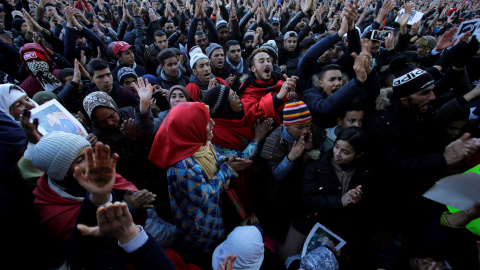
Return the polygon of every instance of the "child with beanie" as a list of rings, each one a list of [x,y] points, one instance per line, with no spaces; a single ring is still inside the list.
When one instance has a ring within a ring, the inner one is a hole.
[[[45,172],[38,180],[37,186],[33,192],[35,197],[34,204],[42,222],[51,236],[60,243],[66,243],[73,231],[79,214],[84,208],[88,209],[94,201],[91,196],[101,193],[107,201],[93,204],[100,205],[108,202],[125,200],[129,205],[134,216],[145,227],[146,231],[152,234],[160,244],[169,245],[174,240],[174,234],[169,226],[163,230],[163,236],[148,229],[149,224],[157,222],[161,219],[153,213],[148,212],[144,209],[152,207],[151,203],[155,200],[155,195],[145,190],[140,191],[131,183],[115,172],[116,163],[118,159],[118,155],[114,153],[110,159],[110,148],[100,142],[96,143],[96,155],[105,160],[96,159],[93,163],[88,162],[92,157],[93,150],[88,141],[83,136],[62,132],[51,132],[41,138],[34,148],[32,162],[35,167]],[[108,185],[103,185],[96,182],[88,182],[89,177],[96,171],[102,171],[102,176],[96,176],[96,181],[106,175],[111,175],[112,183]],[[99,168],[92,168],[92,166],[104,166]],[[92,246],[88,250],[96,250]],[[158,241],[163,237],[164,242]]]
[[[283,110],[283,124],[273,131],[266,139],[260,155],[268,164],[268,173],[269,179],[266,180],[265,202],[262,203],[263,216],[259,212],[259,218],[264,221],[264,228],[267,233],[281,242],[283,242],[291,224],[294,219],[300,211],[301,201],[301,182],[298,175],[302,175],[307,161],[311,159],[318,160],[323,147],[324,135],[324,130],[319,128],[311,123],[312,118],[309,110],[303,101],[299,100],[294,100],[287,103]]]

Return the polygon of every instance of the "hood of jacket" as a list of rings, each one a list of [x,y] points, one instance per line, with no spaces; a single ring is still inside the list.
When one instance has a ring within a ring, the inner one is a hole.
[[[53,72],[54,68],[53,62],[49,56],[41,46],[36,43],[27,43],[21,48],[20,55],[20,59],[21,61],[24,65],[29,75],[33,76],[33,74],[29,69],[27,64],[23,57],[25,53],[25,52],[33,50],[34,51],[43,55],[47,61],[47,64],[48,62],[50,68],[50,72]]]

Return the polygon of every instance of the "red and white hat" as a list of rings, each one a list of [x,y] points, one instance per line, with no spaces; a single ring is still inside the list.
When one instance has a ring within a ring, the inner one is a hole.
[[[23,53],[23,57],[24,61],[27,61],[31,59],[40,59],[46,62],[48,62],[43,54],[39,52],[34,50],[30,50]]]
[[[113,46],[112,50],[115,56],[119,54],[121,52],[127,51],[130,48],[135,48],[135,46],[133,46],[123,41],[117,41]]]

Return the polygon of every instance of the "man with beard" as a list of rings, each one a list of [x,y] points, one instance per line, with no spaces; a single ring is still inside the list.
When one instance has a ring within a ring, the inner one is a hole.
[[[297,57],[299,52],[297,48],[298,35],[297,33],[293,31],[288,31],[284,36],[283,46],[280,46],[279,51],[278,64],[279,66],[284,65],[286,65],[289,59],[293,59]]]
[[[157,58],[160,65],[157,70],[157,74],[162,88],[168,90],[174,85],[178,85],[185,86],[189,83],[189,78],[183,74],[179,68],[179,64],[176,53],[171,49],[166,49],[159,54]]]
[[[417,242],[424,239],[424,233],[433,220],[439,216],[445,210],[444,206],[427,199],[422,196],[436,181],[443,177],[447,165],[454,164],[475,153],[480,145],[479,139],[470,138],[470,134],[464,134],[458,139],[450,143],[444,139],[444,128],[453,117],[462,112],[465,105],[473,99],[480,95],[480,86],[462,96],[452,99],[440,108],[436,110],[429,104],[434,100],[439,81],[435,82],[433,77],[426,71],[407,63],[398,64],[394,58],[391,65],[395,66],[391,71],[396,75],[393,84],[393,93],[389,99],[390,103],[384,109],[376,111],[369,122],[369,133],[371,137],[371,154],[373,167],[372,171],[375,182],[370,185],[375,188],[370,192],[375,195],[375,200],[371,202],[380,207],[379,211],[383,212],[382,221],[387,223],[377,225],[391,227],[395,233],[400,233],[407,242],[413,246],[419,246]]]
[[[237,91],[240,85],[238,80],[240,76],[238,73],[227,64],[225,62],[225,54],[223,48],[218,44],[214,43],[210,43],[206,50],[206,55],[210,60],[212,73],[217,77],[223,78],[231,88],[235,91]]]
[[[250,71],[246,80],[241,86],[238,92],[243,105],[246,118],[248,123],[253,127],[257,120],[263,121],[268,118],[273,118],[277,123],[276,127],[282,123],[283,108],[287,100],[287,93],[296,91],[295,90],[298,77],[294,76],[289,78],[285,75],[273,72],[273,65],[267,50],[262,47],[253,51],[249,59]]]
[[[249,73],[248,72],[248,62],[244,59],[242,57],[242,50],[241,46],[239,42],[235,40],[230,40],[225,44],[226,60],[227,64],[241,76],[241,75]]]
[[[204,54],[199,46],[194,46],[190,52],[190,66],[192,70],[192,74],[190,78],[190,83],[186,87],[192,100],[195,101],[201,101],[205,93],[210,89],[215,86],[219,84],[228,85],[222,78],[214,76],[211,71],[210,61],[209,61],[208,57]]]

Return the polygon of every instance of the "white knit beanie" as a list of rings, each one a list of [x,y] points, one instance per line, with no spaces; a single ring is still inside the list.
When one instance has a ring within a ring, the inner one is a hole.
[[[193,46],[189,53],[190,59],[190,66],[192,70],[193,68],[193,67],[197,61],[203,58],[209,59],[208,58],[205,54],[204,54],[199,46]]]
[[[33,165],[39,169],[45,172],[48,176],[54,180],[60,181],[64,179],[67,174],[70,167],[74,161],[77,155],[83,147],[92,146],[85,138],[79,135],[72,134],[59,131],[55,131],[43,136],[40,140],[34,147],[32,161]]]
[[[262,235],[259,229],[254,226],[238,226],[228,235],[226,240],[219,245],[217,247],[214,251],[212,258],[212,265],[213,269],[217,269],[224,261],[229,254],[234,255],[238,255],[234,265],[234,269],[257,270],[261,267],[264,259],[264,245]]]

